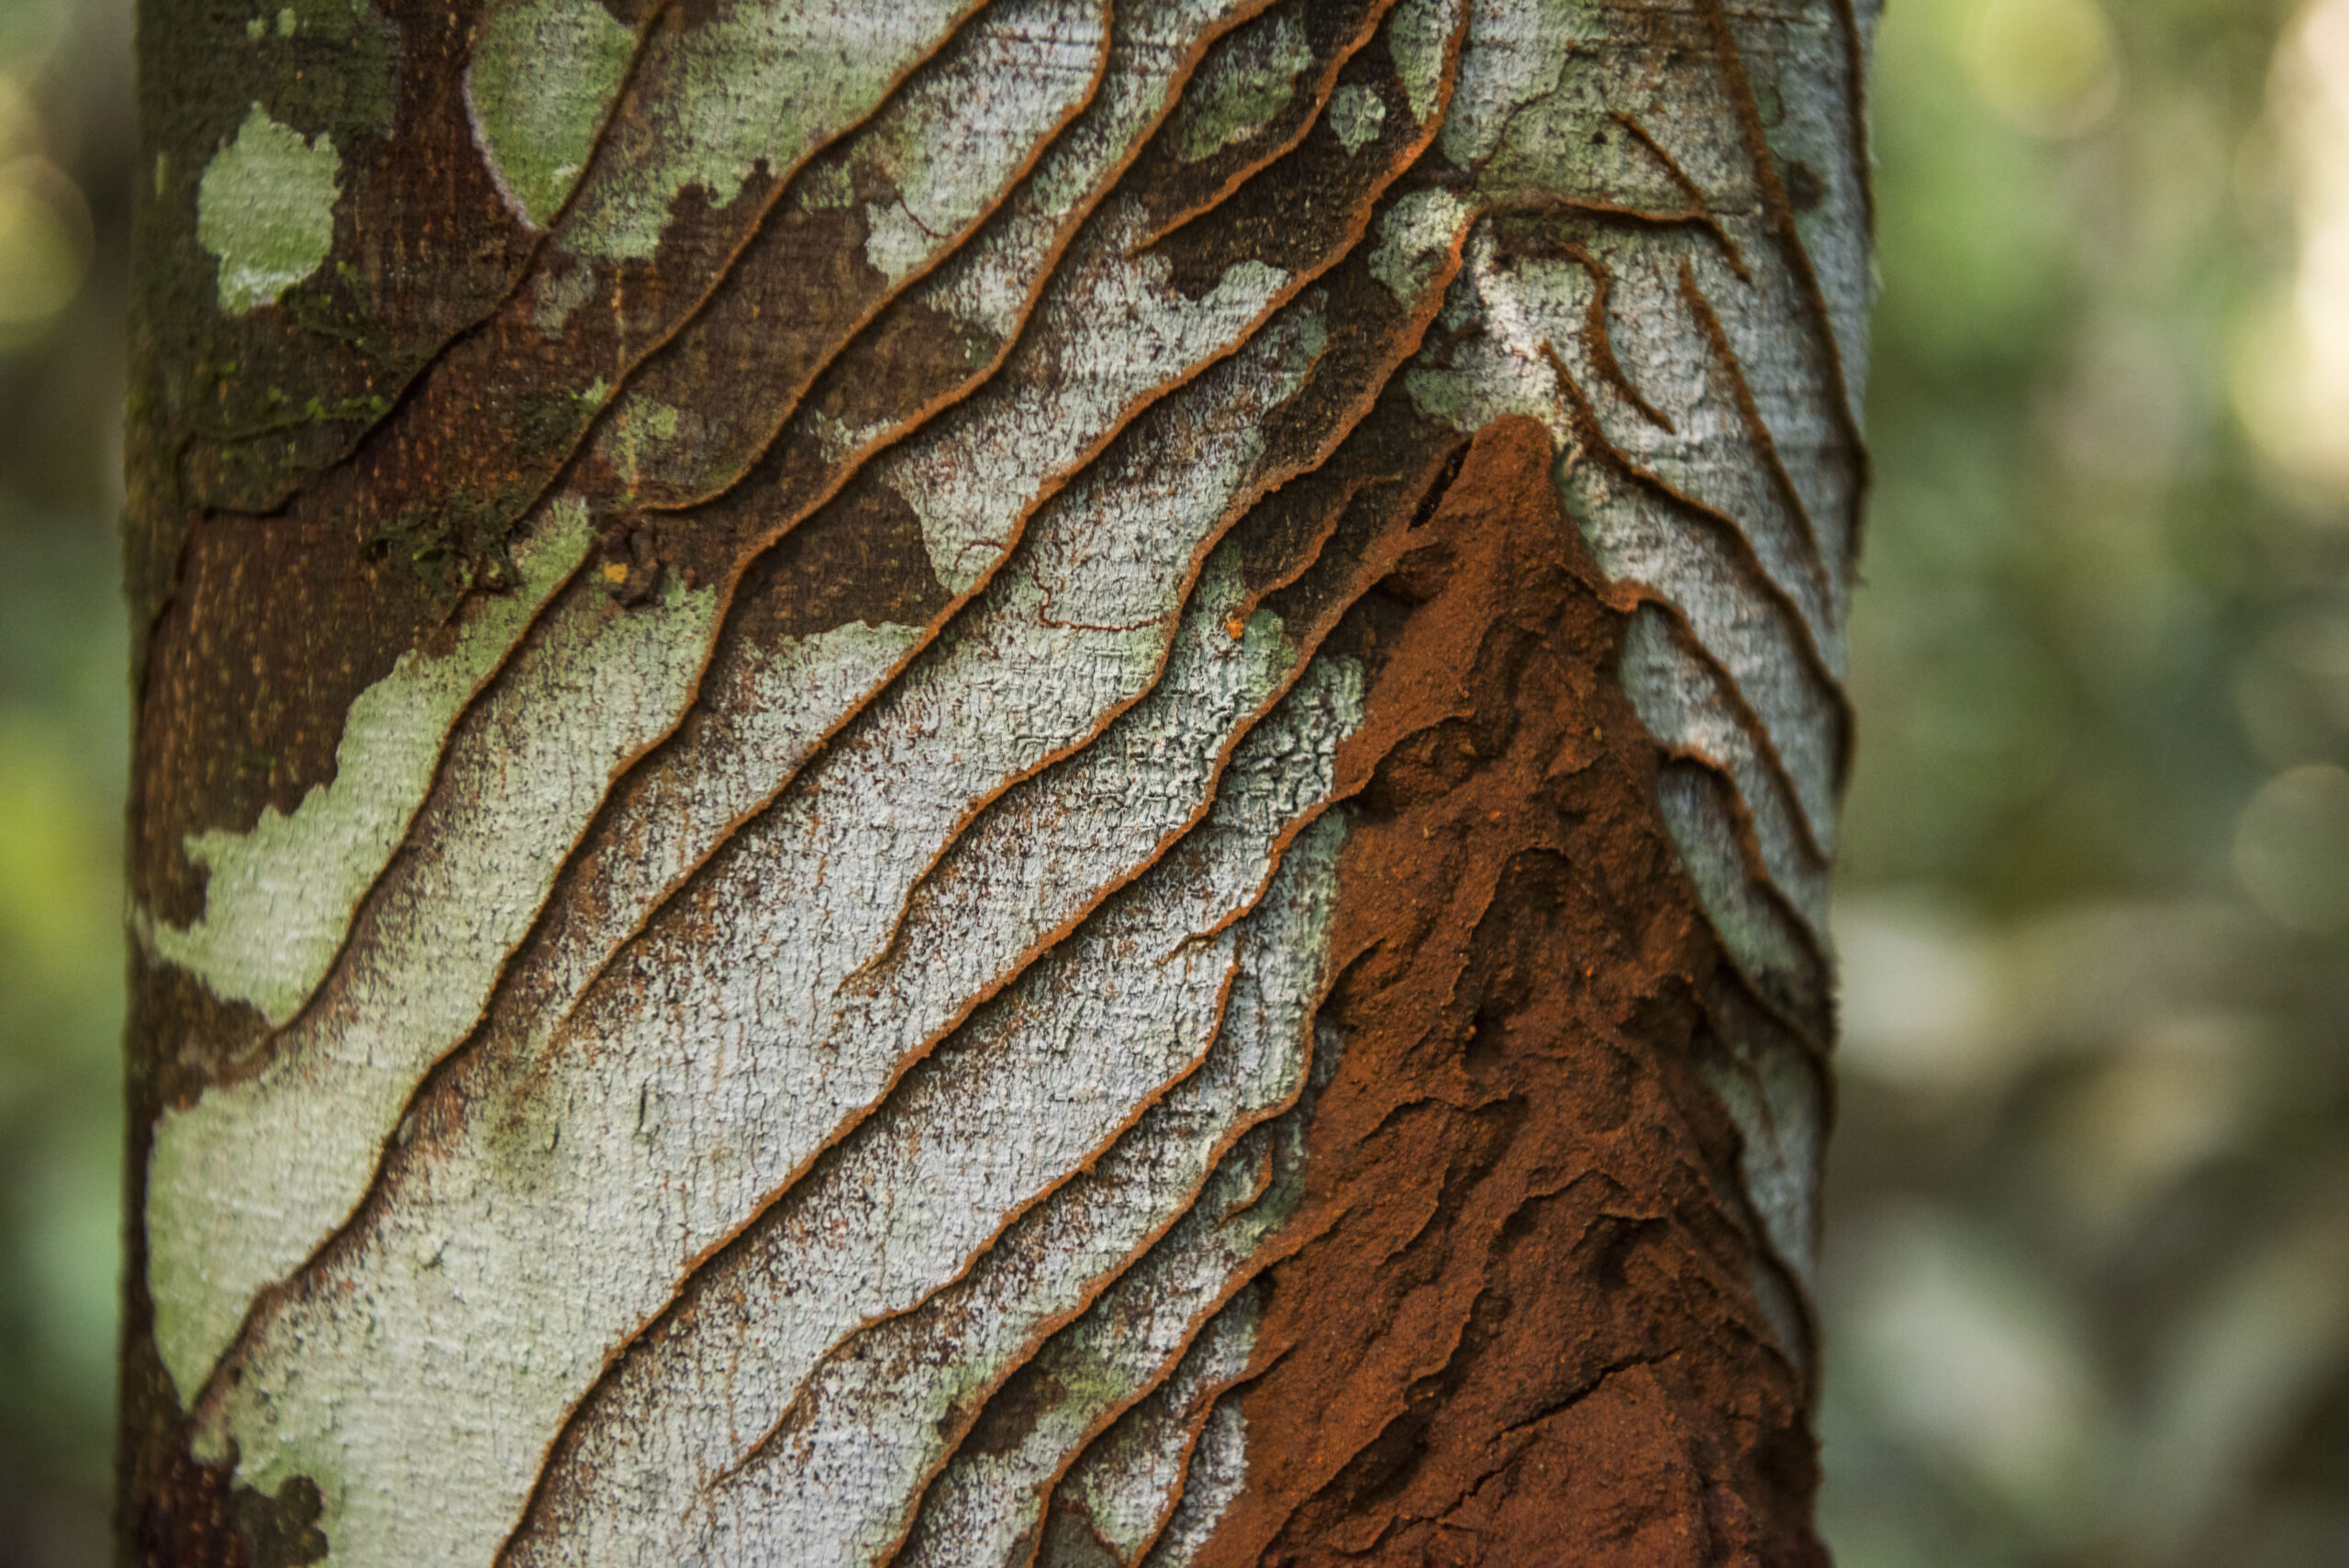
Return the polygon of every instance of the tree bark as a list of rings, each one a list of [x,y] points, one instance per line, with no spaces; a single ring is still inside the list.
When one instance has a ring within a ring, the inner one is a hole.
[[[1865,465],[1857,410],[1867,300],[1866,0],[301,0],[279,12],[146,0],[128,562],[138,641],[124,1551],[150,1563],[1823,1563],[1812,1530],[1810,1252],[1833,1005],[1824,891],[1850,730],[1840,679]]]

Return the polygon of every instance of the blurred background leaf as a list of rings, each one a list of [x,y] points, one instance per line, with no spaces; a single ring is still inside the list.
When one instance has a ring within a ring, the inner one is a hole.
[[[1889,0],[1876,89],[1882,289],[1869,410],[1880,473],[1851,661],[1864,728],[1839,891],[1847,1035],[1821,1291],[1830,1342],[1822,1519],[1843,1568],[2331,1568],[2349,1561],[2349,0]],[[0,0],[0,1568],[105,1562],[118,1186],[118,862],[128,635],[116,590],[122,312],[132,161],[128,0]]]

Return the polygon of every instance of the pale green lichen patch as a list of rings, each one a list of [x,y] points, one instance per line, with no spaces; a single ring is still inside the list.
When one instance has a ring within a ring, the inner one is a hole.
[[[1452,284],[1439,324],[1449,326],[1482,321],[1482,333],[1424,353],[1404,373],[1405,386],[1420,413],[1470,434],[1500,417],[1521,414],[1542,421],[1564,450],[1579,445],[1566,417],[1557,379],[1542,347],[1581,318],[1589,281],[1584,269],[1572,263],[1524,258],[1502,269],[1496,237],[1486,228],[1476,232],[1466,246],[1466,265]]]
[[[1449,191],[1431,189],[1407,194],[1380,220],[1378,241],[1367,262],[1374,276],[1408,309],[1416,303],[1445,256],[1453,237],[1457,233],[1469,209],[1467,200]]]
[[[574,261],[568,267],[557,266],[541,272],[533,291],[532,324],[541,336],[551,339],[561,337],[571,316],[589,300],[595,291],[595,277],[589,267]]]
[[[199,183],[197,238],[204,249],[218,260],[217,295],[222,310],[239,316],[275,301],[288,288],[314,272],[328,258],[333,239],[333,208],[339,195],[340,160],[330,136],[322,133],[311,139],[271,117],[256,101],[234,139],[213,156]]]
[[[1235,37],[1211,55],[1177,113],[1173,131],[1177,156],[1186,161],[1198,161],[1250,136],[1270,122],[1295,96],[1298,77],[1312,64],[1312,52],[1301,22],[1288,11],[1280,11]]]
[[[644,76],[660,93],[658,116],[631,129],[610,179],[598,178],[581,197],[577,224],[566,226],[563,244],[573,250],[614,260],[648,260],[655,254],[674,199],[691,186],[704,190],[713,209],[726,207],[759,165],[778,177],[791,172],[817,147],[873,109],[898,77],[931,50],[967,7],[966,0],[899,0],[885,6],[813,6],[740,0],[705,26],[676,37],[650,62]]]
[[[431,797],[403,838],[407,850],[368,894],[370,914],[338,961],[338,973],[256,1076],[208,1088],[192,1106],[167,1108],[155,1125],[148,1174],[149,1267],[157,1350],[184,1400],[204,1382],[259,1291],[293,1273],[358,1205],[419,1077],[471,1029],[620,764],[673,723],[704,660],[717,611],[716,589],[689,590],[671,576],[651,603],[626,608],[596,593],[573,593],[551,610],[467,719],[436,771]]]
[[[1480,341],[1456,350],[1448,363],[1414,365],[1405,373],[1406,388],[1419,412],[1467,434],[1498,418],[1518,414],[1541,419],[1555,436],[1566,435],[1554,379],[1545,365]]]
[[[502,661],[541,605],[584,557],[594,535],[584,505],[567,500],[555,503],[532,538],[515,551],[520,580],[515,591],[484,600],[449,652],[436,657],[413,650],[352,703],[338,748],[336,778],[313,788],[289,817],[269,806],[249,833],[206,832],[186,841],[188,858],[209,871],[205,916],[188,928],[176,928],[137,917],[142,938],[157,957],[194,973],[221,999],[251,1002],[275,1026],[290,1019],[326,973],[360,899],[385,864],[425,795],[447,732],[472,695]]]
[[[1349,155],[1355,152],[1378,136],[1386,115],[1386,104],[1374,91],[1357,84],[1349,84],[1339,89],[1331,100],[1329,112],[1332,128]]]
[[[475,139],[509,207],[533,227],[541,227],[561,206],[578,179],[633,49],[634,36],[595,0],[519,0],[498,8],[484,26],[466,69],[465,94]]]
[[[810,210],[841,210],[854,205],[855,194],[850,164],[843,161],[825,162],[810,171],[801,187],[800,205]]]
[[[636,484],[643,473],[657,467],[664,449],[672,448],[682,435],[696,439],[704,431],[701,418],[678,407],[640,394],[629,394],[619,403],[604,447],[611,462],[630,487]]]
[[[1478,5],[1472,10],[1469,35],[1440,140],[1442,154],[1463,168],[1475,168],[1492,156],[1523,108],[1557,90],[1583,34],[1593,30],[1579,3],[1536,6]]]
[[[1447,0],[1404,0],[1386,25],[1388,49],[1413,118],[1424,125],[1435,112],[1446,53],[1453,27],[1453,9]]]

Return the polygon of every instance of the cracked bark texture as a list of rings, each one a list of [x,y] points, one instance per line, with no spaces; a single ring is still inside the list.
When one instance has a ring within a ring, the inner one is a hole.
[[[127,557],[138,644],[122,1549],[150,1564],[1814,1563],[1809,1275],[1834,1005],[1824,895],[1850,734],[1842,641],[1863,496],[1868,0],[302,0],[277,11],[143,0],[143,187]]]

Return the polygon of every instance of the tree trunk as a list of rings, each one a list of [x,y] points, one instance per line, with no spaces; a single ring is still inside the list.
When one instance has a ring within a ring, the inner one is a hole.
[[[139,1562],[199,1563],[1813,1563],[1809,1259],[1833,1005],[1823,902],[1849,726],[1839,679],[1865,462],[1856,416],[1868,284],[1864,0],[300,0],[280,11],[143,0],[143,224],[129,463],[138,689],[124,1532]]]

